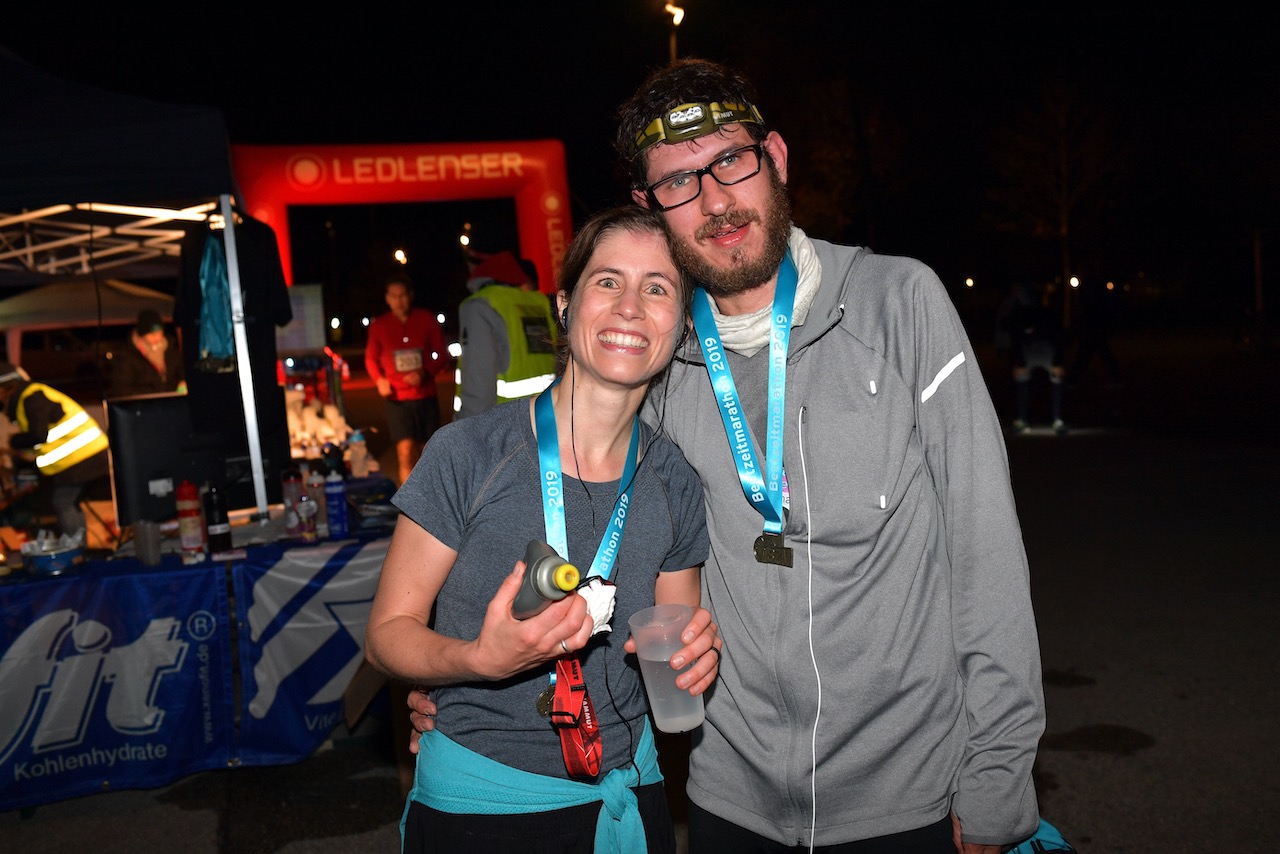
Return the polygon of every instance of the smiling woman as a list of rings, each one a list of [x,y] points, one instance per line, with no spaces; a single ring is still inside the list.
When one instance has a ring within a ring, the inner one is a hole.
[[[534,398],[507,401],[440,428],[392,502],[401,510],[369,617],[365,651],[370,664],[399,681],[435,688],[440,728],[425,735],[404,823],[404,852],[464,846],[473,851],[506,851],[514,838],[554,850],[675,851],[674,833],[640,675],[627,659],[635,646],[609,624],[624,627],[630,615],[658,603],[694,606],[687,644],[672,653],[677,689],[699,697],[712,684],[720,662],[709,654],[719,631],[700,602],[700,567],[709,550],[700,481],[669,441],[637,416],[649,384],[669,363],[684,327],[691,287],[676,267],[661,219],[646,209],[628,205],[588,219],[567,249],[556,287],[564,333],[556,382]],[[513,609],[527,567],[521,557],[535,540],[588,571],[579,590],[520,620]],[[493,802],[474,793],[497,786],[524,809],[517,815],[495,814]]]
[[[565,333],[557,340],[559,369],[580,368],[601,380],[644,388],[671,361],[672,351],[683,338],[681,327],[688,323],[689,281],[667,255],[669,245],[664,234],[647,230],[654,218],[641,208],[619,210],[612,218],[595,217],[584,225],[565,257],[556,301]]]

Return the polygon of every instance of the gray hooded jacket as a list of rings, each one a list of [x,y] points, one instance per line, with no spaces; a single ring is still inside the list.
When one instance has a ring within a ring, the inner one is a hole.
[[[785,845],[829,845],[905,831],[939,821],[954,807],[969,842],[1000,845],[1030,835],[1039,820],[1031,770],[1045,722],[1039,650],[1030,596],[1028,568],[1010,480],[1002,430],[964,328],[939,278],[920,261],[812,240],[822,280],[803,324],[791,330],[786,376],[784,467],[790,498],[784,537],[794,552],[793,568],[757,563],[752,549],[764,521],[745,496],[697,341],[680,350],[665,382],[651,390],[645,414],[677,443],[703,480],[713,550],[703,572],[704,599],[725,638],[719,679],[706,697],[706,722],[694,735],[688,794],[696,804],[716,815]],[[768,381],[768,347],[751,357],[727,353],[762,468]]]

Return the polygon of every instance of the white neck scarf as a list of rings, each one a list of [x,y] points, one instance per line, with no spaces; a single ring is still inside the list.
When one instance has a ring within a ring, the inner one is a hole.
[[[768,345],[771,331],[772,304],[768,305],[753,313],[741,315],[721,315],[712,298],[711,307],[724,347],[749,358]],[[789,247],[798,272],[792,326],[802,326],[817,292],[821,278],[821,264],[803,231],[792,225],[789,240]]]

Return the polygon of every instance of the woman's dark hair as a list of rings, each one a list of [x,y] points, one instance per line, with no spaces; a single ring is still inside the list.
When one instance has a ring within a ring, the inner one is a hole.
[[[603,238],[611,232],[622,229],[638,235],[649,233],[661,236],[673,258],[671,239],[660,214],[648,209],[633,205],[624,205],[602,211],[589,218],[577,231],[564,256],[557,280],[557,291],[564,294],[565,302],[569,307],[556,316],[562,327],[556,341],[556,374],[562,375],[567,365],[570,352],[567,331],[573,313],[574,293],[591,257]],[[687,274],[677,264],[679,297],[683,319],[688,316],[693,289]]]

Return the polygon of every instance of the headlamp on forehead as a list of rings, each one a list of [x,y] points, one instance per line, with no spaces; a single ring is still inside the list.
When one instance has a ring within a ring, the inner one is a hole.
[[[713,133],[721,126],[734,123],[751,123],[763,124],[762,116],[756,107],[748,102],[738,103],[711,102],[707,103],[687,103],[680,105],[656,118],[634,139],[634,151],[637,155],[652,145],[662,142],[674,144]]]

